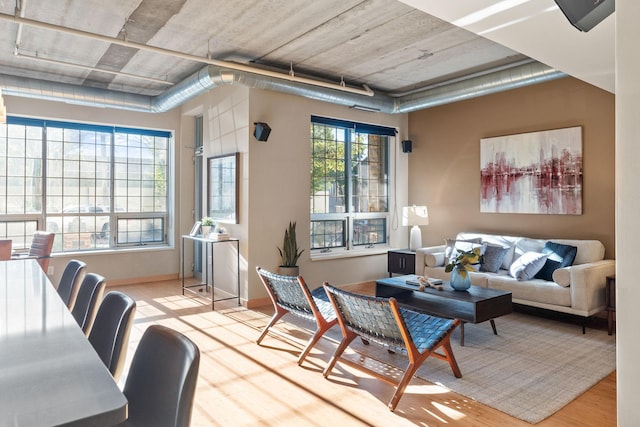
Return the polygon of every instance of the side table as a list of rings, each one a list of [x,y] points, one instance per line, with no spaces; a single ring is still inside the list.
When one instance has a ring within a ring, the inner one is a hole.
[[[388,269],[389,277],[392,277],[393,273],[404,275],[415,274],[415,252],[407,249],[388,250]]]
[[[607,276],[606,279],[605,298],[607,314],[608,326],[608,334],[612,336],[613,330],[613,317],[616,310],[615,291],[616,276],[615,275]]]
[[[196,295],[205,296],[209,291],[209,287],[211,287],[210,296],[212,311],[216,301],[221,301],[233,299],[237,299],[237,304],[240,305],[240,265],[239,242],[239,238],[231,238],[224,240],[214,240],[200,236],[182,235],[181,267],[182,279],[182,294],[184,295],[186,290]],[[236,295],[225,298],[215,298],[215,280],[213,258],[213,246],[220,243],[228,243],[235,244],[236,248],[236,262],[237,284]],[[205,260],[203,264],[205,268],[204,275],[204,283],[193,285],[185,285],[185,255],[184,257],[185,240],[191,240],[197,242],[203,243],[205,247]],[[211,251],[211,275],[212,281],[209,285],[208,278],[208,255],[210,249]],[[205,294],[201,293],[203,285]],[[196,290],[191,288],[199,288]]]

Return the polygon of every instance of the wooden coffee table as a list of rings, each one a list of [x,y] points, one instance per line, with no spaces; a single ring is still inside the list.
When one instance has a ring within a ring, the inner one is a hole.
[[[464,345],[464,322],[477,324],[489,320],[496,336],[497,332],[494,319],[512,312],[512,297],[511,292],[497,290],[474,286],[466,291],[454,291],[447,281],[443,281],[443,290],[438,290],[427,286],[423,292],[418,289],[416,275],[406,275],[376,280],[376,296],[397,298],[398,302],[422,312],[444,318],[458,319],[462,321],[460,328],[461,333],[460,344]],[[409,281],[417,284],[406,283]]]

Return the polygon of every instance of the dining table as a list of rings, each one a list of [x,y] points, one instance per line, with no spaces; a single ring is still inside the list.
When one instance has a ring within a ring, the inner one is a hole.
[[[35,259],[0,261],[0,426],[33,427],[66,425],[71,426],[113,426],[125,421],[127,417],[127,399],[99,357],[53,286]]]

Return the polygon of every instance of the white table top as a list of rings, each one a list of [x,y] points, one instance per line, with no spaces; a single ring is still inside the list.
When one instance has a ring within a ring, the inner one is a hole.
[[[33,426],[49,426],[70,423],[77,426],[93,425],[108,426],[120,423],[126,419],[127,409],[127,400],[100,359],[50,282],[35,260],[0,261],[0,426],[28,427]]]

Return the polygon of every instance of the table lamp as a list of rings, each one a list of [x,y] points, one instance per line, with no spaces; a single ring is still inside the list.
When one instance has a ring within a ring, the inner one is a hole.
[[[411,206],[403,207],[402,216],[402,226],[412,226],[410,233],[410,242],[409,249],[414,251],[422,246],[422,240],[420,226],[429,224],[428,214],[426,206],[418,206],[415,205]]]

